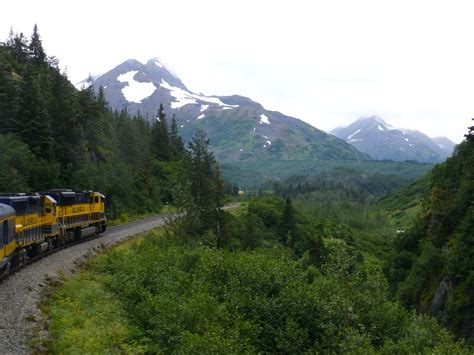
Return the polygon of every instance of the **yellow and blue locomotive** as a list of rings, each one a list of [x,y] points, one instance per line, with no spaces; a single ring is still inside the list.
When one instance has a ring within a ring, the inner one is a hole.
[[[1,226],[0,239],[0,270],[5,271],[13,264],[23,264],[32,257],[72,241],[104,232],[106,228],[105,203],[105,197],[101,193],[89,191],[77,192],[67,189],[61,189],[32,194],[17,193],[13,194],[0,194],[0,222]]]

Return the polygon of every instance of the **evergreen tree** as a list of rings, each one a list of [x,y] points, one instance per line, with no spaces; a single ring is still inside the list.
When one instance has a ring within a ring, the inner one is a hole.
[[[27,62],[28,54],[28,45],[26,37],[21,32],[20,34],[16,34],[13,38],[9,39],[8,44],[12,58],[19,64],[23,64]]]
[[[169,161],[171,157],[170,139],[167,125],[166,114],[162,104],[161,103],[158,112],[157,117],[154,122],[152,129],[152,148],[154,157],[159,160],[164,161]]]
[[[104,116],[106,112],[105,100],[98,100],[95,93],[92,85],[90,85],[78,93],[78,100],[80,112],[80,121],[86,136],[86,148],[89,158],[96,161],[103,161],[104,157],[103,146],[102,148],[104,125]]]
[[[291,247],[293,246],[297,238],[297,232],[295,218],[295,214],[293,206],[290,199],[286,197],[285,203],[280,221],[278,228],[278,235],[279,239],[282,243]]]
[[[464,136],[468,139],[466,140],[473,140],[474,138],[474,126],[470,126],[469,128],[468,126],[468,133]],[[472,120],[474,121],[474,117]]]
[[[42,46],[42,44],[36,23],[34,26],[33,32],[29,46],[28,46],[30,54],[35,64],[40,65],[44,64],[46,60],[46,55]]]
[[[221,209],[223,202],[223,184],[220,174],[220,169],[215,166],[216,162],[213,154],[209,149],[209,141],[204,131],[198,130],[189,145],[190,151],[190,165],[189,170],[190,192],[192,200],[192,207],[190,211],[190,215],[195,218],[194,230],[190,231],[202,236],[205,231],[213,231],[217,235],[219,247],[219,240],[220,228],[222,228]]]
[[[16,127],[14,131],[20,137],[22,141],[28,144],[35,155],[44,159],[50,159],[53,155],[53,138],[51,126],[51,122],[46,102],[40,82],[40,78],[36,74],[31,65],[27,65],[24,72],[21,88],[20,103],[19,113]]]
[[[7,56],[9,56],[5,49],[0,47],[0,134],[10,133],[13,131],[18,110],[18,86],[13,77],[13,71],[8,63]]]
[[[184,145],[182,140],[179,134],[178,128],[175,116],[173,113],[172,119],[170,137],[171,150],[172,154],[173,160],[178,160],[182,158],[184,151]]]
[[[55,145],[57,148],[55,152],[58,160],[61,165],[61,171],[67,185],[69,186],[69,180],[74,171],[83,168],[86,162],[86,137],[80,121],[80,109],[77,98],[77,91],[64,75],[61,74],[58,70],[54,70],[50,76],[51,84],[51,95],[54,99],[49,106],[50,115],[52,119],[52,128],[54,133]]]
[[[217,247],[223,247],[225,243],[224,242],[224,235],[223,231],[225,222],[225,212],[221,209],[224,205],[225,200],[224,183],[221,174],[220,165],[216,162],[215,171],[213,185],[213,198],[214,196],[213,207],[214,217],[216,225]]]

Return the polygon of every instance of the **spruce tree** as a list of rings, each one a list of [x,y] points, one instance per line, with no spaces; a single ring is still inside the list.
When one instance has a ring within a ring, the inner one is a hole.
[[[189,170],[190,192],[192,199],[192,210],[190,211],[196,220],[195,232],[201,235],[206,231],[212,231],[219,235],[219,230],[222,226],[219,219],[224,196],[223,185],[220,174],[220,169],[215,166],[216,162],[213,154],[209,149],[209,140],[203,130],[198,130],[189,144],[190,152],[190,165]]]
[[[224,246],[224,231],[225,217],[224,212],[221,208],[223,207],[225,199],[224,185],[224,181],[222,179],[220,167],[219,163],[216,163],[215,170],[213,185],[213,193],[214,197],[213,206],[213,211],[216,227],[217,245],[215,246],[220,247]]]
[[[80,116],[80,110],[77,98],[77,91],[64,75],[55,69],[50,75],[51,85],[51,95],[54,99],[49,106],[49,110],[52,121],[52,127],[54,135],[56,151],[55,152],[61,166],[61,171],[67,185],[69,186],[70,175],[85,165],[86,159],[86,136],[81,125]]]
[[[34,26],[33,32],[30,43],[28,47],[30,55],[33,60],[34,63],[38,65],[44,64],[46,60],[46,55],[42,46],[42,44],[36,23]]]
[[[171,156],[170,139],[167,125],[166,114],[162,104],[161,103],[158,112],[157,117],[154,122],[152,129],[152,146],[153,154],[155,158],[161,161],[170,161]]]
[[[6,50],[0,47],[0,134],[4,134],[13,132],[14,127],[18,110],[18,86],[16,82],[13,78],[13,71],[8,63]]]
[[[171,151],[173,160],[178,160],[182,158],[184,151],[184,145],[182,140],[179,134],[178,128],[175,116],[173,113],[171,126],[170,137]]]
[[[19,34],[15,34],[13,38],[8,41],[8,46],[10,50],[10,53],[12,57],[16,62],[20,64],[25,64],[27,61],[28,55],[27,47],[28,49],[28,43],[26,37],[21,33]]]
[[[297,232],[295,218],[295,212],[290,199],[288,197],[285,201],[285,203],[280,221],[278,228],[278,236],[281,243],[293,247],[294,243],[297,238]]]
[[[469,132],[464,136],[466,137],[468,141],[470,141],[474,139],[474,126],[469,126],[471,127],[468,127]],[[471,119],[474,121],[474,118]]]
[[[78,92],[78,101],[80,113],[80,119],[83,129],[86,134],[86,148],[89,158],[90,159],[96,161],[103,161],[104,157],[103,146],[104,116],[106,113],[105,100],[98,100],[92,85]]]
[[[40,79],[31,65],[27,65],[24,71],[21,88],[19,113],[17,123],[15,128],[15,132],[24,142],[28,144],[33,152],[38,158],[42,158],[48,160],[52,158],[53,154],[53,135],[51,125],[51,121],[43,91],[41,86]]]

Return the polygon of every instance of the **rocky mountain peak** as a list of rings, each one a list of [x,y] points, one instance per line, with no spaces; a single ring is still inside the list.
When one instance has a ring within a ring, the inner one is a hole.
[[[366,159],[367,155],[360,153],[352,146],[295,118],[276,112],[267,110],[260,104],[244,96],[237,95],[225,96],[210,96],[190,91],[173,71],[159,58],[153,58],[143,64],[134,59],[128,60],[96,79],[93,84],[96,90],[102,86],[110,108],[118,110],[127,109],[132,115],[139,113],[152,121],[162,103],[168,117],[175,115],[181,134],[185,141],[189,140],[197,129],[203,129],[211,139],[212,148],[220,161],[229,161],[254,159],[338,159],[353,160]]]
[[[335,128],[331,133],[351,144],[360,151],[369,154],[377,159],[388,159],[397,161],[410,160],[433,163],[442,161],[447,157],[451,155],[454,144],[450,146],[446,141],[437,141],[418,131],[395,127],[386,122],[380,116],[369,116],[360,118],[348,126]]]

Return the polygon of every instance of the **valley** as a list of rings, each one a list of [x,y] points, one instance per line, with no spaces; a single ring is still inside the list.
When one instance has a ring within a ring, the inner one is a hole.
[[[92,80],[74,86],[55,58],[46,55],[36,25],[30,39],[13,32],[0,48],[0,192],[36,192],[64,186],[77,191],[92,190],[105,194],[107,218],[124,223],[131,218],[173,210],[177,217],[133,222],[133,231],[107,233],[103,240],[121,240],[139,231],[148,231],[136,239],[100,250],[74,266],[74,255],[65,262],[68,272],[49,269],[53,275],[45,277],[40,268],[55,260],[47,258],[35,271],[24,269],[32,286],[1,284],[7,304],[19,292],[35,294],[27,300],[30,317],[14,307],[3,313],[3,328],[15,327],[14,317],[35,323],[27,327],[32,346],[15,329],[7,339],[8,351],[59,353],[435,353],[471,353],[473,344],[473,274],[474,126],[457,147],[445,137],[433,139],[418,131],[394,127],[377,116],[363,116],[344,128],[327,133],[299,119],[277,112],[241,95],[211,96],[191,91],[158,57],[143,63],[132,58]],[[37,283],[50,283],[39,300]],[[77,255],[86,255],[91,248],[82,247]],[[231,209],[223,208],[227,203],[235,203]],[[44,334],[33,333],[39,326]]]

